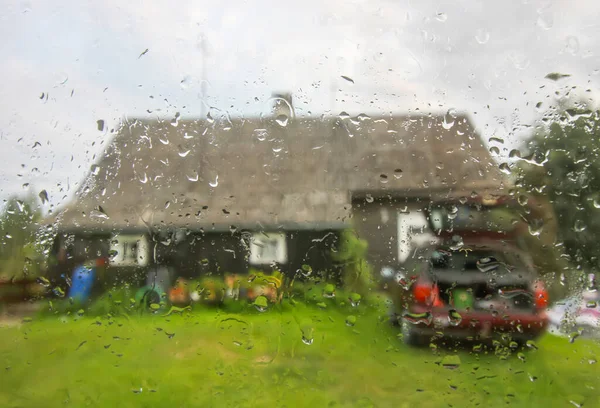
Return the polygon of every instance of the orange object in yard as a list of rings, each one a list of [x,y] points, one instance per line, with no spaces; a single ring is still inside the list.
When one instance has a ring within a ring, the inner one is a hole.
[[[169,301],[174,304],[183,304],[188,303],[190,299],[186,281],[183,279],[178,279],[174,287],[169,290]]]

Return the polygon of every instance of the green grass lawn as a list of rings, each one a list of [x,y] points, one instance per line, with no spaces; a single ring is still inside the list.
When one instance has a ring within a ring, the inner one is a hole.
[[[515,354],[504,360],[492,353],[474,354],[469,350],[407,348],[397,339],[397,331],[380,318],[377,312],[363,307],[353,328],[346,325],[346,311],[314,308],[299,304],[287,312],[271,309],[264,313],[234,315],[208,308],[185,315],[100,318],[71,316],[60,321],[58,317],[35,318],[18,326],[0,328],[0,407],[91,406],[167,406],[172,407],[203,406],[339,407],[346,406],[410,407],[465,406],[572,406],[570,401],[589,407],[600,406],[600,371],[596,363],[600,349],[597,343],[578,339],[571,345],[566,339],[547,336],[538,342],[539,349],[525,352],[523,361]],[[449,369],[439,362],[446,355],[458,355],[460,362],[459,368]],[[303,335],[310,339],[312,331],[313,343],[307,346],[302,340]]]

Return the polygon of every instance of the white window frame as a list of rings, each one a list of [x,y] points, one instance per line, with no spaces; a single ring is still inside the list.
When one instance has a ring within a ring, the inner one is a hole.
[[[430,231],[426,217],[423,211],[411,211],[407,213],[399,211],[397,215],[397,225],[398,261],[402,263],[406,262],[409,258],[414,250],[429,244],[433,244],[437,242],[437,238]]]
[[[250,246],[250,254],[249,263],[255,265],[262,265],[276,263],[282,264],[287,263],[287,252],[286,237],[284,233],[264,233],[260,232],[252,235]],[[275,247],[269,249],[270,253],[266,253],[265,249],[268,244]]]
[[[110,261],[111,266],[147,266],[149,262],[149,245],[147,237],[144,235],[119,235],[112,236],[110,246],[111,253],[115,250],[116,254]],[[131,251],[127,251],[126,247],[130,247],[135,244],[136,246],[136,250],[134,256],[131,255]]]

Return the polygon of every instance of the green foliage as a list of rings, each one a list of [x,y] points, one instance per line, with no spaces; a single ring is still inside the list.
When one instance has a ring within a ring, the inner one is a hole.
[[[41,218],[40,208],[33,197],[20,198],[12,197],[5,204],[0,215],[0,276],[12,278],[16,277],[39,276],[44,266],[44,250],[46,246],[45,234],[39,232],[38,223]]]
[[[588,110],[583,105],[569,109],[565,108],[550,116],[551,124],[541,129],[531,137],[527,144],[531,154],[529,160],[520,166],[517,178],[517,184],[521,190],[538,197],[545,197],[551,204],[551,211],[541,212],[532,229],[552,229],[555,223],[558,240],[564,243],[564,250],[576,264],[588,270],[598,269],[600,257],[600,247],[598,243],[600,236],[600,112]],[[545,246],[552,246],[552,242],[546,241]]]
[[[368,246],[368,242],[364,239],[360,239],[355,231],[351,229],[347,229],[341,233],[339,249],[332,252],[332,258],[342,266],[342,280],[344,289],[366,296],[373,284],[372,273],[372,268],[366,258]]]

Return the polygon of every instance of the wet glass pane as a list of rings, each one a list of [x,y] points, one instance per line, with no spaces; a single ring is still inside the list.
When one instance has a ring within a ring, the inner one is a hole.
[[[598,5],[593,2],[374,1],[288,3],[274,2],[90,3],[64,0],[57,2],[8,1],[0,15],[3,86],[0,92],[0,161],[0,406],[357,406],[364,407],[409,406],[599,406],[600,296],[596,279],[600,265],[600,112],[598,108]]]

